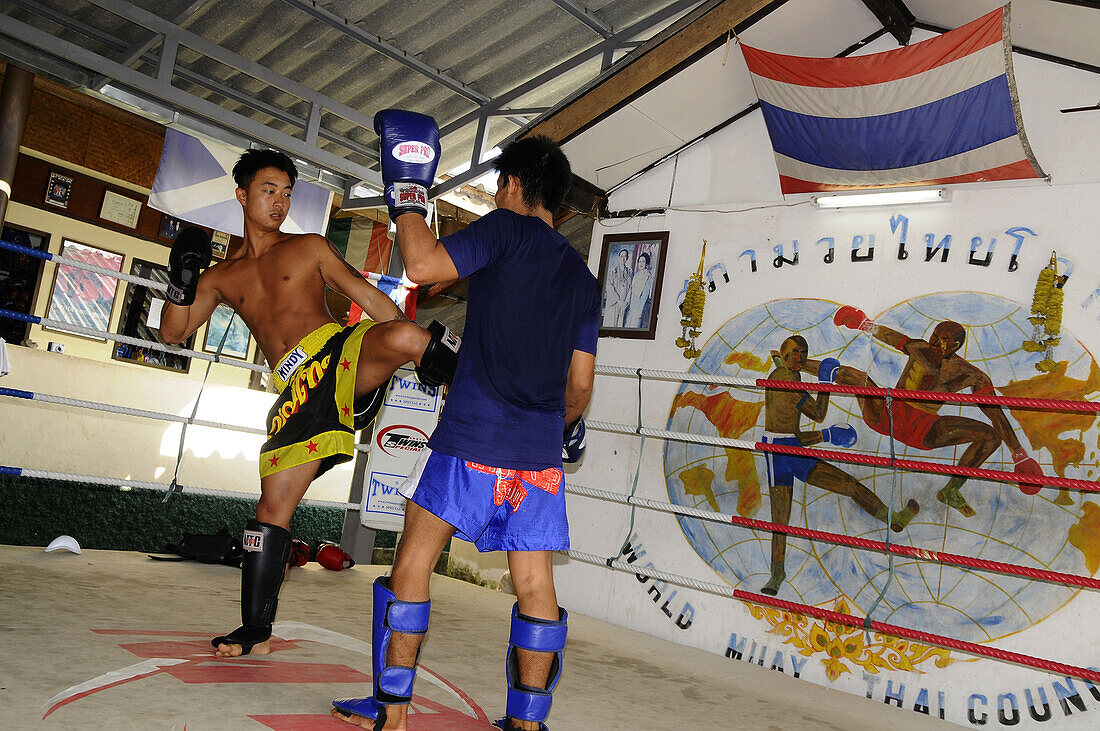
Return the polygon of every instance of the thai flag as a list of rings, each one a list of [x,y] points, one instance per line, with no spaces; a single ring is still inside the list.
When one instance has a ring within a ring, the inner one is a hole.
[[[757,93],[774,150],[783,194],[859,188],[943,184],[1045,177],[1024,135],[1011,63],[1007,5],[939,37],[883,53],[847,58],[804,58],[767,52],[741,45]]]
[[[148,201],[151,207],[188,222],[239,236],[243,236],[243,214],[241,206],[234,196],[236,187],[231,172],[243,150],[194,137],[169,127],[166,132],[161,159]],[[293,187],[291,208],[281,227],[284,233],[316,233],[325,235],[333,193],[317,185],[299,181]]]

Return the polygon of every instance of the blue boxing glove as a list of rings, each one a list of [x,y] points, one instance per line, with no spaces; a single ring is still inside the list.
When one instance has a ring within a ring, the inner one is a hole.
[[[858,439],[856,431],[850,424],[836,424],[821,430],[823,442],[846,448],[855,445]]]
[[[414,212],[427,216],[427,189],[433,182],[440,152],[439,133],[435,120],[429,116],[413,112],[395,109],[379,111],[374,118],[374,127],[380,138],[381,173],[391,222],[404,213]]]
[[[840,366],[839,360],[830,357],[822,360],[819,365],[818,372],[818,379],[820,383],[825,383],[830,384],[835,383],[838,370]]]
[[[169,285],[166,292],[166,297],[171,303],[181,306],[189,306],[194,302],[198,280],[202,270],[208,267],[212,259],[212,246],[210,236],[203,230],[194,226],[188,226],[180,231],[171,247],[168,264],[168,273]]]
[[[563,435],[562,461],[571,464],[579,461],[585,450],[585,424],[582,417],[578,417],[574,422],[566,424]]]

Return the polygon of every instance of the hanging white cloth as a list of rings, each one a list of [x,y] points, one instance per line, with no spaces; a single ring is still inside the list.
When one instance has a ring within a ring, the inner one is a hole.
[[[10,371],[10,366],[6,350],[6,344],[3,338],[0,338],[0,376],[6,376]]]

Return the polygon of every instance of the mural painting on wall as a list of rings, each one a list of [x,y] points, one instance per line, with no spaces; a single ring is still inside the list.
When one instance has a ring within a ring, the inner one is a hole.
[[[864,313],[855,294],[850,302],[795,298],[770,301],[739,312],[710,336],[690,370],[704,374],[1020,397],[1095,400],[1100,394],[1100,366],[1075,334],[1061,331],[1062,259],[1040,271],[1030,307],[984,291],[933,292],[900,301],[877,312]],[[809,458],[669,440],[664,455],[668,494],[677,505],[1039,569],[1091,576],[1100,568],[1100,499],[1087,492]],[[1095,413],[894,399],[890,410],[882,397],[684,383],[672,402],[668,430],[1022,473],[1095,480],[1100,431]],[[691,549],[732,587],[823,608],[974,643],[988,643],[1020,632],[1059,612],[1081,589],[987,572],[682,516],[679,522]],[[890,670],[923,672],[974,659],[967,655],[767,607],[748,605],[750,614],[802,655],[819,660],[827,681]],[[869,261],[874,254],[873,238],[854,237],[851,261]],[[983,694],[970,695],[969,723],[981,723]],[[990,263],[975,244],[966,263],[984,268]],[[727,658],[751,652],[735,634]],[[796,264],[777,247],[775,269]],[[925,261],[942,258],[932,238]],[[915,709],[928,713],[927,689]],[[828,241],[827,265],[835,261],[833,240]],[[1007,271],[1017,271],[1017,244]],[[903,233],[897,260],[907,259]]]

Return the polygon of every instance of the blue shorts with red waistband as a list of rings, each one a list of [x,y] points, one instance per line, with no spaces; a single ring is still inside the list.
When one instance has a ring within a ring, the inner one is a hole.
[[[473,543],[481,551],[502,551],[565,550],[569,548],[568,523],[565,505],[563,473],[561,469],[522,470],[493,467],[434,452],[424,447],[411,475],[397,488],[401,495],[455,527],[457,537]]]

